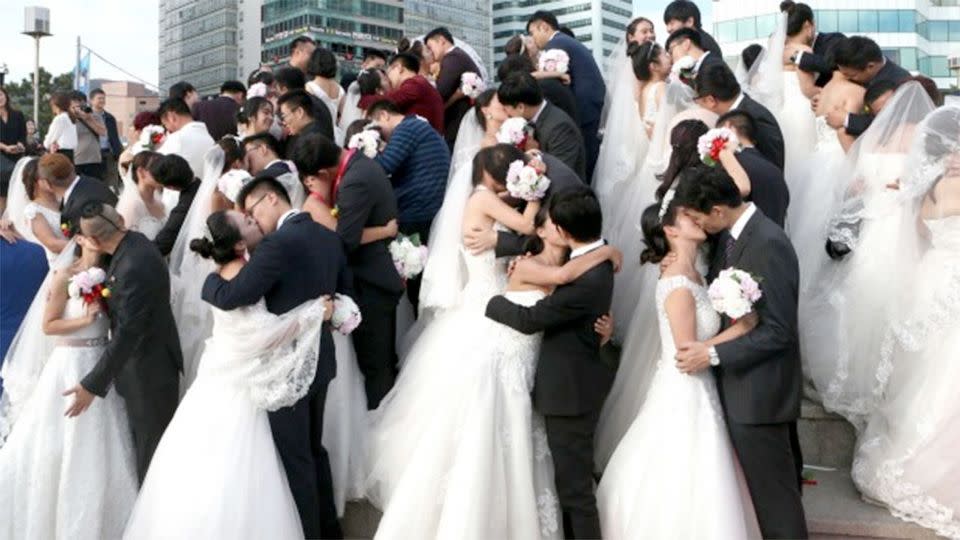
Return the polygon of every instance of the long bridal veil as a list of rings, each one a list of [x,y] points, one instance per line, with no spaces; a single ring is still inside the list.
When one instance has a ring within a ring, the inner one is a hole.
[[[31,202],[27,194],[23,179],[23,173],[26,165],[36,158],[30,157],[24,157],[17,161],[12,172],[4,215],[15,226],[18,233],[26,240],[33,243],[39,243],[25,214],[26,206]]]

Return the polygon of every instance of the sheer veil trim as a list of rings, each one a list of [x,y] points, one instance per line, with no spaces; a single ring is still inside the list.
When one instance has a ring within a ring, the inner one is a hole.
[[[43,331],[43,319],[49,291],[55,272],[67,270],[75,259],[76,240],[71,240],[50,264],[48,274],[38,290],[6,354],[0,374],[3,380],[4,391],[0,401],[0,447],[5,442],[24,405],[33,391],[45,364],[55,347],[55,337],[46,335]]]
[[[7,219],[14,224],[18,233],[26,240],[33,243],[39,243],[25,214],[25,208],[32,202],[27,195],[23,179],[23,170],[30,161],[38,158],[24,157],[17,161],[11,176],[5,212],[4,213]]]
[[[768,38],[766,44],[749,71],[745,69],[742,57],[735,71],[737,78],[746,94],[763,105],[776,115],[784,106],[783,63],[783,58],[786,36],[787,13],[781,13],[775,29]]]

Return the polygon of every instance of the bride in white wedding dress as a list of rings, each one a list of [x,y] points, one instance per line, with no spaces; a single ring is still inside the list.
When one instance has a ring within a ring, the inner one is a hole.
[[[918,127],[899,190],[904,209],[898,236],[891,241],[899,255],[907,260],[897,290],[886,289],[885,294],[897,299],[888,319],[881,354],[889,359],[891,370],[887,386],[877,408],[869,415],[854,457],[853,479],[865,496],[888,507],[895,516],[920,524],[947,538],[960,538],[960,469],[956,455],[960,439],[960,404],[956,397],[956,383],[960,376],[960,259],[960,107],[955,105],[938,108]]]
[[[64,268],[73,258],[73,242],[53,266],[62,268],[52,275],[43,319],[25,319],[25,324],[39,324],[54,346],[51,354],[41,360],[42,369],[0,454],[0,537],[32,540],[120,538],[138,488],[133,444],[124,401],[115,391],[94,401],[86,413],[75,418],[65,418],[63,391],[87,374],[99,360],[107,342],[110,322],[99,304],[87,305],[79,292],[68,293],[70,277],[98,265],[98,253],[84,247],[81,257],[71,266]],[[23,355],[40,354],[40,349],[24,350]],[[85,246],[85,239],[79,235],[76,241]]]
[[[167,208],[164,204],[161,194],[163,190],[161,185],[155,181],[149,171],[149,166],[160,154],[144,150],[135,155],[127,174],[123,178],[123,190],[117,203],[117,212],[123,217],[125,228],[139,232],[152,241],[163,227],[167,219]]]
[[[709,370],[687,375],[676,368],[676,342],[705,341],[711,345],[737,338],[756,325],[756,318],[746,317],[719,335],[720,316],[713,308],[701,275],[696,267],[699,246],[706,238],[705,233],[671,203],[673,195],[667,195],[662,204],[654,204],[643,211],[642,224],[648,247],[644,254],[644,262],[658,264],[669,252],[677,255],[677,260],[668,266],[656,286],[656,306],[662,351],[645,401],[636,418],[614,452],[603,474],[597,494],[603,537],[607,539],[668,538],[725,539],[761,538],[749,493],[725,425],[713,373]]]
[[[322,326],[331,311],[323,300],[310,301],[279,317],[268,312],[263,302],[228,312],[213,308],[213,332],[207,343],[197,376],[160,441],[123,537],[131,540],[183,538],[288,539],[304,537],[300,519],[270,429],[267,412],[293,404],[307,392],[316,372]],[[238,227],[221,211],[208,218],[211,239],[194,240],[192,247],[205,257],[213,257],[225,279],[233,278],[244,265],[242,241]]]

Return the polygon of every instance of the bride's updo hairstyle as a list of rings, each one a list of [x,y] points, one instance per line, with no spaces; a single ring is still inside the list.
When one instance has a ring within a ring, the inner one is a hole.
[[[503,143],[481,149],[475,156],[473,162],[473,173],[472,182],[475,187],[482,184],[485,170],[498,184],[505,185],[508,171],[511,163],[518,160],[527,163],[529,159],[524,152],[510,144]]]
[[[667,204],[662,217],[661,217],[662,202],[657,202],[647,207],[642,213],[640,222],[646,248],[640,254],[640,264],[659,264],[670,251],[670,246],[663,227],[674,225],[676,221],[678,205],[671,199]]]
[[[658,178],[662,184],[656,189],[656,198],[661,201],[667,191],[675,184],[679,175],[684,169],[695,166],[701,163],[698,147],[698,141],[700,137],[708,132],[709,128],[704,122],[694,119],[689,119],[679,122],[672,130],[670,136],[670,142],[672,150],[667,168]]]
[[[488,107],[496,95],[496,89],[487,89],[480,93],[474,100],[474,113],[481,128],[485,131],[487,128],[486,117],[483,108]]]
[[[652,77],[652,73],[650,67],[651,64],[658,64],[658,59],[661,53],[661,46],[653,41],[649,41],[642,44],[631,42],[627,48],[627,54],[631,59],[631,63],[634,75],[638,81],[645,82],[650,81]]]
[[[228,219],[227,211],[219,211],[211,214],[206,221],[207,228],[211,236],[191,240],[189,248],[205,259],[211,259],[218,264],[225,264],[237,258],[235,247],[242,239],[241,233],[234,223]]]
[[[138,173],[141,169],[150,171],[149,169],[153,162],[162,155],[153,151],[145,150],[138,153],[134,156],[130,166],[131,177],[135,183],[139,184],[139,177]]]
[[[803,25],[807,22],[814,24],[814,13],[809,5],[802,3],[796,3],[792,0],[783,0],[779,6],[781,12],[787,14],[786,34],[791,37],[800,33],[803,29]]]

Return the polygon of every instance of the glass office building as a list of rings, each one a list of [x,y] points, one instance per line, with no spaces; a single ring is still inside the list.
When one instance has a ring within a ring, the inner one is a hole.
[[[473,47],[482,58],[488,70],[493,66],[491,15],[491,1],[485,0],[403,0],[405,35],[413,37],[423,35],[440,26],[448,27],[454,37],[465,41]]]
[[[955,0],[805,0],[814,9],[818,32],[841,32],[848,35],[865,35],[878,43],[886,56],[913,73],[922,74],[934,80],[941,89],[947,89],[957,82],[957,75],[950,72],[948,58],[960,54],[960,4]],[[739,61],[738,54],[747,45],[760,42],[774,30],[778,16],[777,3],[765,0],[718,0],[713,5],[713,33],[729,62],[734,66]]]
[[[165,97],[168,87],[179,81],[188,81],[193,84],[201,95],[217,94],[223,81],[237,78],[238,64],[238,29],[237,0],[159,0],[159,76],[161,95]]]
[[[560,24],[569,27],[581,42],[590,49],[599,65],[603,65],[603,59],[609,55],[620,40],[624,38],[625,29],[632,17],[632,0],[493,0],[493,39],[495,64],[504,58],[503,47],[509,39],[518,34],[525,33],[527,20],[536,10],[547,10],[556,15]]]

